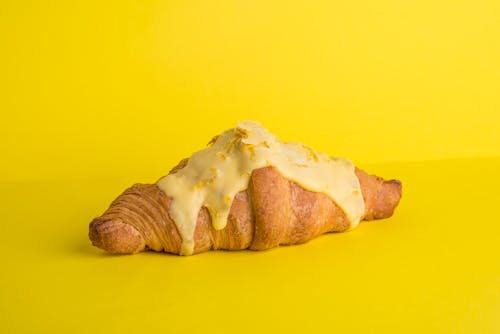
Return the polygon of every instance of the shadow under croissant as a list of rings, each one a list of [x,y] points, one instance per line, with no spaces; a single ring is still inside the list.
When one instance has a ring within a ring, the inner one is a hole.
[[[197,255],[200,256],[215,256],[223,254],[234,256],[240,256],[243,254],[246,256],[251,256],[254,254],[257,256],[262,253],[271,253],[285,251],[287,247],[296,248],[307,247],[307,243],[312,245],[316,242],[324,241],[332,238],[341,237],[346,233],[339,231],[330,231],[319,236],[313,240],[306,241],[296,244],[288,244],[278,245],[280,246],[258,251],[250,249],[249,248],[236,251],[225,249],[213,249],[209,252],[204,252]],[[167,256],[176,258],[180,258],[178,255],[162,251],[156,251],[146,246],[140,253],[143,256]],[[98,250],[94,248],[92,255],[103,258],[115,258],[130,255],[130,253],[112,253],[105,251]],[[88,240],[85,245],[81,244],[75,246],[75,250],[78,250],[78,253],[84,253],[90,254]],[[311,250],[318,249],[314,247],[310,247]],[[303,252],[303,248],[299,251]]]

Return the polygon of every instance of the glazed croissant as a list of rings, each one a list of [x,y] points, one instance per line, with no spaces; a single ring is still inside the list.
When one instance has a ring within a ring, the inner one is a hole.
[[[194,236],[194,245],[193,254],[215,249],[232,250],[263,250],[278,246],[304,243],[326,232],[341,232],[349,229],[349,222],[343,210],[329,197],[322,193],[306,190],[296,183],[285,178],[275,167],[268,166],[254,170],[251,174],[247,189],[236,194],[231,205],[226,227],[218,230],[211,225],[211,216],[204,206],[199,211]],[[136,184],[116,198],[102,216],[96,218],[90,223],[89,237],[93,245],[114,254],[129,254],[147,250],[161,251],[177,254],[181,253],[182,239],[176,226],[169,213],[172,198],[168,196],[155,184]],[[364,201],[364,210],[363,221],[390,217],[400,201],[402,188],[400,180],[385,181],[380,177],[369,175],[356,167],[355,172],[358,179]],[[175,173],[185,167],[188,159],[185,159],[169,173]]]

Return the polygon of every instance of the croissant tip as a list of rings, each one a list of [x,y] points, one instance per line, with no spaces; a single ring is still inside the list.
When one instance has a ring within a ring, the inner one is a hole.
[[[389,209],[389,213],[388,217],[392,216],[401,199],[402,195],[402,182],[399,180],[394,179],[394,180],[385,181],[384,183],[389,187],[386,192],[385,201],[386,199],[386,205]]]
[[[396,189],[400,196],[401,196],[402,190],[402,182],[400,180],[394,179],[395,180],[384,181],[389,184]]]
[[[93,245],[106,251],[113,254],[131,254],[139,252],[145,248],[145,243],[141,234],[133,227],[118,220],[104,220],[98,217],[91,222],[89,226],[89,238]]]
[[[389,181],[387,181],[391,183],[399,186],[402,187],[402,182],[400,180],[394,179]]]

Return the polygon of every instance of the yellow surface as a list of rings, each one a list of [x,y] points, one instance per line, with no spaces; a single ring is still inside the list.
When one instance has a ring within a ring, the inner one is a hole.
[[[500,333],[500,276],[497,208],[500,185],[500,2],[496,0],[344,1],[11,1],[0,3],[0,157],[0,248],[0,333],[52,332],[204,332],[229,333],[240,332],[449,333]],[[348,157],[369,171],[404,181],[404,198],[393,219],[361,225],[355,232],[327,235],[301,246],[281,248],[266,252],[208,253],[187,258],[155,254],[120,257],[107,256],[90,246],[86,234],[89,220],[103,211],[114,197],[133,182],[154,182],[179,160],[198,149],[214,135],[243,119],[256,119],[284,140],[297,140],[329,154]]]
[[[210,252],[188,257],[149,253],[127,256],[109,256],[90,246],[86,238],[87,223],[129,184],[128,180],[61,181],[2,184],[0,194],[3,216],[0,233],[2,273],[0,277],[0,330],[4,333],[48,332],[103,333],[107,332],[178,333],[185,331],[195,333],[270,333],[291,332],[377,333],[500,333],[500,249],[498,243],[500,225],[495,217],[499,198],[500,180],[495,174],[500,170],[500,159],[480,159],[365,166],[372,171],[389,177],[398,176],[404,184],[404,198],[394,217],[386,220],[362,224],[352,232],[325,235],[300,246],[283,247],[263,252]]]

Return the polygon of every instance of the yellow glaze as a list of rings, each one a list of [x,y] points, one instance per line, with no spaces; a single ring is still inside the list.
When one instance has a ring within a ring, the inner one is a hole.
[[[208,209],[215,229],[223,229],[226,225],[231,206],[235,195],[247,188],[252,171],[267,166],[273,166],[279,170],[282,175],[309,190],[326,194],[344,211],[350,223],[350,229],[357,226],[364,212],[364,203],[358,179],[352,162],[343,158],[331,158],[300,143],[282,143],[258,123],[251,121],[239,122],[237,127],[226,131],[212,140],[207,148],[193,154],[184,168],[160,179],[157,186],[173,199],[169,211],[183,240],[181,251],[182,256],[192,254],[194,247],[194,234],[199,210],[203,205]]]

